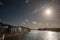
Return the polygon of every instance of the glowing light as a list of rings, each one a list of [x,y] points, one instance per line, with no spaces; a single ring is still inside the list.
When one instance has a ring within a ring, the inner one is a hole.
[[[51,10],[49,9],[47,9],[46,12],[47,15],[50,15],[51,14]]]
[[[53,9],[51,8],[45,8],[43,12],[43,17],[47,19],[45,20],[51,20],[53,16]]]
[[[50,31],[47,33],[50,35],[54,34]]]
[[[46,32],[46,33],[44,37],[44,40],[57,40],[56,36],[57,37],[56,35],[58,34],[55,32],[50,31]]]
[[[52,11],[48,10],[45,12],[49,15],[51,12]]]

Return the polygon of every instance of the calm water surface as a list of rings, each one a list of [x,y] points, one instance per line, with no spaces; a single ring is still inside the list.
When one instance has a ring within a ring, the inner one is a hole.
[[[56,32],[48,31],[43,31],[33,30],[29,32],[22,36],[19,36],[7,39],[5,40],[60,40],[60,32]]]

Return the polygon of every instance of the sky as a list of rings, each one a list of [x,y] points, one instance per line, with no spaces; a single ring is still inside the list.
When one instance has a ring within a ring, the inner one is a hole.
[[[37,28],[37,27],[45,27],[46,25],[49,25],[49,27],[52,27],[53,25],[56,26],[56,25],[60,25],[60,0],[0,0],[0,21],[7,24],[11,24],[11,25],[20,25],[20,26],[25,26],[25,27],[33,27],[34,28],[34,27]],[[45,13],[48,8],[51,11],[51,14],[48,15],[48,14]],[[52,26],[51,26],[52,25]]]

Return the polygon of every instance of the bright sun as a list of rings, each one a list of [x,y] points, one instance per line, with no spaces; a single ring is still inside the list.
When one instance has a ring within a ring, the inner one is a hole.
[[[51,14],[51,10],[49,9],[47,9],[46,12],[47,15],[50,15]]]

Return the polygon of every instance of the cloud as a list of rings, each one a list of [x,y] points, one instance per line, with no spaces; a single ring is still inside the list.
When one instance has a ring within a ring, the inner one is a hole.
[[[37,9],[32,12],[35,13],[39,12],[40,9]]]
[[[0,21],[2,21],[1,18]]]
[[[49,25],[47,22],[46,25]]]
[[[53,2],[57,2],[57,0],[50,0]]]
[[[29,1],[30,0],[26,0],[25,3],[28,3]]]
[[[22,22],[22,24],[27,24],[24,22]]]
[[[40,8],[35,10],[31,13],[36,13],[45,8],[46,7],[42,7]]]
[[[26,19],[24,20],[27,22],[30,20]]]
[[[39,9],[35,10],[32,12],[34,13],[38,12]]]
[[[38,25],[44,25],[42,23],[38,23]]]
[[[31,23],[36,24],[38,23],[34,21]]]
[[[0,0],[0,6],[3,5],[3,4]]]

